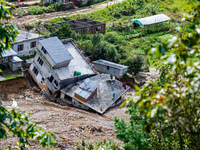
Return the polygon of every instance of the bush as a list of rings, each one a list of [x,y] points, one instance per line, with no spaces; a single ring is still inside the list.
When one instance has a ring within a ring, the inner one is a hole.
[[[46,6],[40,6],[28,8],[27,9],[29,15],[36,15],[45,13],[49,13],[57,11],[62,11],[72,9],[74,8],[74,4],[72,2],[65,4],[59,3],[55,2],[57,3],[53,3],[45,7]]]
[[[139,72],[142,71],[142,67],[144,64],[144,58],[142,56],[138,56],[138,55],[134,57],[130,57],[125,61],[125,65],[129,66],[128,71],[130,73],[135,75]]]

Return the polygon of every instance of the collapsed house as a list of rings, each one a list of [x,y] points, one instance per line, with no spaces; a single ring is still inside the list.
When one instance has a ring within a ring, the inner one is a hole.
[[[18,36],[15,41],[11,43],[11,48],[16,52],[18,56],[29,55],[34,53],[35,51],[35,49],[38,44],[39,40],[43,37],[45,36],[38,34],[25,31],[21,30],[19,30],[19,32]]]
[[[127,73],[128,69],[128,66],[123,65],[115,63],[101,59],[94,61],[93,62],[100,73],[101,72],[111,74],[115,76],[120,77]]]
[[[72,29],[73,30],[77,33],[84,34],[90,33],[94,33],[98,32],[101,33],[105,33],[106,31],[106,23],[104,23],[93,20],[85,18],[84,19],[80,19],[76,20],[67,21],[59,23],[52,24],[56,27],[59,27],[61,23],[62,24],[65,23],[69,24]]]
[[[6,50],[2,53],[2,57],[0,57],[0,65],[5,64],[7,68],[8,65],[12,71],[16,71],[21,69],[22,64],[21,64],[23,60],[16,56],[17,54],[14,50],[10,48],[10,50]]]
[[[83,109],[90,110],[90,109],[102,114],[110,107],[118,104],[124,100],[124,95],[130,87],[119,81],[114,79],[111,79],[109,74],[100,74],[75,83],[69,85],[61,90],[61,99],[67,103],[77,107],[79,107]]]
[[[113,105],[117,104],[123,100],[123,96],[125,92],[130,88],[116,79],[111,75],[107,74],[103,74],[97,75],[97,69],[91,61],[72,39],[68,39],[61,41],[56,37],[46,39],[40,40],[38,45],[36,49],[36,54],[32,63],[29,69],[29,72],[35,81],[42,90],[52,99],[59,97],[65,102],[74,106],[88,110],[93,110],[101,114],[102,114],[109,108]]]
[[[93,64],[89,62],[88,58],[83,55],[81,51],[73,41],[72,39],[69,39],[65,41],[65,45],[56,37],[40,40],[38,45],[36,49],[36,53],[37,52],[29,69],[29,72],[33,78],[40,88],[46,92],[51,98],[55,98],[55,94],[59,93],[60,89],[64,87],[69,84],[73,83],[86,78],[96,75],[94,66]]]

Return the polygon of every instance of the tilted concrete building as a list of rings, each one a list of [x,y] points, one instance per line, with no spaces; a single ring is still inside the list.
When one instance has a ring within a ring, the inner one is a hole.
[[[77,47],[79,46],[75,44],[72,39],[69,39],[65,40],[65,44],[64,44],[56,37],[40,40],[36,50],[36,55],[29,69],[29,71],[33,78],[41,89],[42,89],[53,98],[55,97],[55,94],[59,92],[59,90],[67,85],[78,81],[92,76],[96,75],[94,65],[90,62],[89,58],[85,57],[82,53],[82,51]]]

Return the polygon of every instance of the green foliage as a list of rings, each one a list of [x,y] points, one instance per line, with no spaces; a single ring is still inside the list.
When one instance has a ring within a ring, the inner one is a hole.
[[[37,139],[44,149],[44,147],[50,148],[51,146],[55,147],[57,143],[55,139],[55,137],[59,139],[55,134],[48,132],[44,132],[42,127],[38,126],[37,127],[35,123],[31,123],[30,120],[30,115],[26,114],[28,113],[21,112],[17,106],[17,104],[14,100],[13,103],[12,107],[5,108],[0,101],[0,105],[0,130],[0,138],[7,138],[8,136],[8,134],[12,134],[14,138],[16,135],[19,139],[19,141],[18,145],[19,149],[23,150],[27,149],[27,145],[29,145],[29,139]]]
[[[34,58],[36,53],[32,53],[34,54],[20,56],[19,57],[24,61],[31,58]]]
[[[30,122],[30,116],[26,113],[20,111],[17,106],[17,104],[14,100],[12,107],[6,108],[2,104],[0,100],[0,138],[7,138],[9,133],[13,135],[13,137],[17,136],[19,140],[17,148],[23,150],[27,149],[27,145],[31,145],[29,143],[29,139],[34,139],[36,138],[43,147],[45,147],[50,148],[51,146],[55,147],[57,143],[55,139],[56,135],[52,133],[48,132],[44,132],[42,127],[36,126],[36,124]],[[9,44],[13,41],[14,41],[18,33],[17,27],[13,22],[9,23],[10,19],[7,14],[7,13],[12,17],[11,13],[10,12],[10,6],[14,8],[14,6],[2,0],[0,2],[1,9],[0,7],[0,17],[1,21],[0,36],[1,39],[0,44],[0,55],[2,55],[2,53],[5,49],[9,49],[11,45]],[[1,67],[3,66],[2,64]]]
[[[83,139],[80,144],[78,141],[76,148],[76,150],[106,150],[104,149],[109,150],[121,150],[121,149],[115,142],[111,141],[106,141],[105,139],[102,141],[96,142],[98,141],[86,143]]]
[[[185,17],[189,21],[190,19],[190,30],[183,30],[179,27],[179,36],[177,37],[170,38],[167,43],[160,45],[156,48],[154,48],[148,53],[161,60],[157,64],[160,71],[160,77],[155,81],[151,81],[143,86],[141,90],[138,86],[135,86],[136,91],[133,99],[129,99],[128,112],[131,116],[128,125],[122,120],[115,118],[115,127],[117,135],[116,137],[124,142],[124,149],[167,149],[199,149],[200,144],[199,140],[200,132],[200,122],[199,118],[200,104],[200,78],[199,74],[200,70],[200,51],[199,53],[200,45],[200,5],[199,5],[195,14],[191,17]],[[140,143],[145,143],[145,147],[137,148]]]
[[[2,80],[4,81],[17,78],[18,77],[23,77],[25,75],[21,74],[15,74],[13,75],[5,75],[1,76],[6,79]]]
[[[145,62],[144,63],[144,58],[141,56],[138,55],[134,57],[129,57],[127,60],[126,58],[125,65],[128,65],[129,66],[128,71],[130,73],[135,75],[139,72],[142,71],[142,66],[143,66]]]
[[[29,15],[36,15],[45,13],[49,13],[57,11],[61,11],[71,9],[75,8],[74,7],[73,3],[69,3],[65,4],[56,2],[57,3],[53,3],[46,7],[44,6],[40,6],[34,7],[36,6],[28,8],[27,7],[27,11]]]
[[[200,135],[200,120],[199,122],[200,94],[199,92],[200,88],[200,78],[199,74],[200,70],[200,63],[199,59],[193,59],[195,58],[199,58],[200,54],[199,52],[200,46],[200,22],[199,24],[200,16],[200,4],[194,16],[186,19],[190,21],[190,28],[189,32],[185,31],[180,28],[176,28],[179,30],[179,37],[174,37],[168,40],[168,43],[161,45],[157,48],[149,52],[159,59],[165,62],[159,65],[159,69],[161,69],[161,74],[156,82],[152,81],[144,86],[142,89],[138,89],[136,93],[141,95],[137,101],[136,106],[139,109],[141,117],[142,116],[149,119],[143,124],[144,129],[152,135],[150,141],[150,146],[153,150],[155,147],[159,149],[198,149],[200,143],[198,139]],[[159,145],[157,144],[161,145],[158,147],[155,145]]]
[[[2,69],[0,69],[0,75],[4,74],[3,73]]]
[[[1,19],[0,28],[0,56],[1,58],[2,54],[6,49],[9,50],[11,46],[11,42],[14,41],[17,36],[18,32],[19,33],[16,25],[10,20],[10,17],[13,17],[12,16],[11,11],[11,7],[14,8],[15,8],[14,5],[11,4],[5,1],[1,0],[0,3],[0,21]],[[9,17],[7,16],[11,16]]]
[[[52,30],[52,35],[50,36],[58,36],[58,38],[63,39],[70,38],[72,34],[73,31],[72,30],[70,26],[70,24],[64,23],[62,23],[55,31],[54,29],[54,33]]]
[[[124,120],[122,119],[118,119],[115,117],[114,116],[115,127],[114,125],[115,131],[116,134],[117,132],[116,138],[124,142],[124,149],[127,150],[139,150],[143,149],[144,150],[148,149],[148,142],[149,134],[144,131],[143,130],[143,125],[145,122],[145,121],[140,115],[138,110],[134,108],[134,103],[130,103],[128,106],[129,110],[127,111],[131,116],[129,124],[126,124]]]

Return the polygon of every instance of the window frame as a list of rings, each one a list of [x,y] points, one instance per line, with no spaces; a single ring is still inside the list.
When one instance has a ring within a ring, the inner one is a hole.
[[[44,62],[39,56],[37,60],[38,62],[41,66],[42,66]]]
[[[42,46],[41,50],[42,50],[45,55],[47,53],[46,49]]]
[[[39,72],[37,68],[34,66],[32,70],[36,76],[37,76]]]
[[[34,41],[30,43],[30,47],[33,48],[37,47],[36,46],[36,41]]]
[[[19,44],[21,45],[17,45],[17,51],[23,51],[24,49],[24,44]]]

